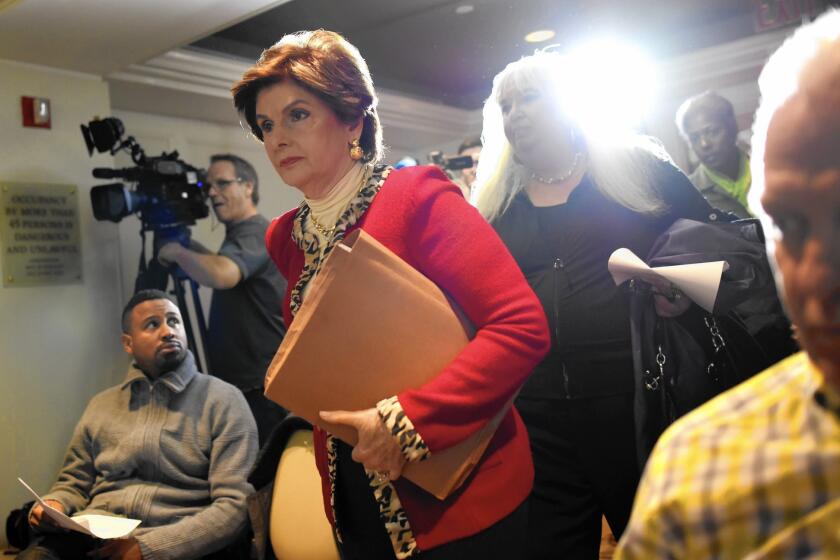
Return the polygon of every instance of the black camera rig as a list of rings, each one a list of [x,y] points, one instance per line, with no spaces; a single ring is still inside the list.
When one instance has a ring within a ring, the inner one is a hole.
[[[432,151],[427,155],[428,161],[446,171],[454,171],[471,168],[474,165],[474,161],[472,155],[454,156],[446,156],[440,151]]]
[[[113,155],[122,150],[129,152],[136,167],[119,169],[97,168],[93,169],[93,176],[100,179],[120,179],[137,185],[134,189],[128,189],[122,182],[92,187],[90,195],[95,219],[118,222],[132,213],[138,213],[145,231],[178,228],[194,224],[196,220],[209,216],[208,190],[205,186],[204,171],[190,165],[179,159],[177,150],[157,157],[148,157],[132,135],[123,140],[124,126],[119,119],[111,117],[92,121],[87,126],[80,125],[90,156],[96,151]]]
[[[95,168],[92,175],[99,179],[119,179],[136,185],[131,189],[120,182],[92,187],[90,194],[93,213],[97,220],[119,222],[125,217],[137,213],[141,223],[141,254],[134,292],[147,288],[167,289],[170,278],[182,313],[189,345],[201,370],[201,361],[186,301],[184,281],[190,285],[195,315],[203,346],[206,339],[206,326],[198,292],[198,285],[177,266],[164,267],[158,260],[158,251],[163,244],[174,241],[189,247],[190,239],[189,226],[209,215],[209,190],[205,182],[205,172],[180,160],[178,152],[163,153],[157,157],[148,157],[132,135],[124,139],[124,125],[118,118],[110,117],[80,125],[90,157],[96,151],[113,155],[120,151],[128,151],[135,166],[121,169]],[[146,259],[146,231],[154,232],[151,260]]]

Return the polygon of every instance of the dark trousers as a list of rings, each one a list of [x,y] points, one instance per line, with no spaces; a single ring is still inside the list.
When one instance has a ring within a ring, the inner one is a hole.
[[[243,390],[243,393],[254,417],[257,425],[259,447],[261,448],[274,429],[288,414],[285,408],[265,397],[261,386],[257,388]]]
[[[515,403],[528,429],[535,466],[535,485],[528,502],[528,559],[598,559],[601,530],[601,515],[605,516],[616,538],[620,537],[628,522],[639,477],[635,448],[632,394],[576,399],[543,399],[521,398]]]
[[[338,472],[336,488],[336,510],[338,525],[343,541],[340,546],[342,560],[396,560],[390,539],[379,516],[379,510],[362,466],[351,459],[350,455],[352,448],[343,443],[339,443],[338,458]],[[462,560],[469,559],[508,560],[522,557],[527,520],[527,502],[521,505],[513,512],[490,527],[474,535],[448,543],[427,551],[422,551],[415,558],[419,560]]]
[[[68,532],[66,533],[45,533],[36,535],[25,549],[21,551],[17,557],[18,560],[80,560],[88,558],[87,554],[100,546],[105,541],[76,532]],[[232,547],[204,557],[201,560],[234,560],[238,557]]]
[[[27,547],[18,554],[17,560],[77,560],[86,558],[87,553],[100,546],[102,541],[84,534],[73,532],[66,533],[46,533],[35,536]]]

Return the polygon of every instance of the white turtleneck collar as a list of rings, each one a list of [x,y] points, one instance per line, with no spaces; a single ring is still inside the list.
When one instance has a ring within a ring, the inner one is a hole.
[[[306,203],[310,209],[310,219],[314,216],[318,223],[327,228],[331,228],[335,225],[354,197],[362,187],[362,182],[366,180],[369,167],[357,162],[337,183],[324,198],[314,200],[304,197]],[[322,257],[329,240],[313,226],[310,232],[318,237]],[[303,288],[301,296],[304,301],[317,274],[315,273]]]
[[[367,167],[357,162],[336,184],[325,197],[315,200],[304,197],[305,202],[309,207],[312,214],[317,222],[327,228],[334,226],[355,195],[360,189],[366,173]],[[316,234],[320,235],[316,230]]]

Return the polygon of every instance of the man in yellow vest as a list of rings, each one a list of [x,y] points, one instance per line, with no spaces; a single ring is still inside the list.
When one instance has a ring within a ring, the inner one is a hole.
[[[711,90],[686,100],[677,111],[676,122],[682,136],[688,143],[700,161],[700,165],[689,177],[692,182],[701,192],[711,205],[722,210],[733,213],[742,218],[750,217],[747,200],[747,194],[751,185],[750,162],[748,152],[737,145],[738,128],[732,104],[726,99]]]

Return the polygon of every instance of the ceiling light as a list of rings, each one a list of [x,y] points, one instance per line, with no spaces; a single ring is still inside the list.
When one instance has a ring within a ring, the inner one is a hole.
[[[554,30],[546,29],[533,31],[524,36],[524,41],[531,43],[537,43],[546,41],[552,39],[556,34]]]
[[[469,4],[464,4],[459,6],[455,8],[455,13],[459,15],[464,15],[472,12],[476,9],[473,5]]]

